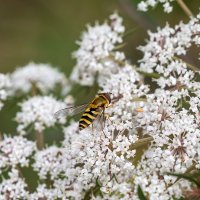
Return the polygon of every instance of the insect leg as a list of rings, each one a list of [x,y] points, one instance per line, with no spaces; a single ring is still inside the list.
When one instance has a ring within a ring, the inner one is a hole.
[[[110,125],[112,125],[114,129],[115,128],[112,121],[111,122],[110,115],[107,113],[103,114],[105,115],[104,119],[106,120],[104,120],[105,122],[108,121],[110,122]]]
[[[105,108],[103,108],[103,129],[105,126]]]
[[[107,137],[104,131],[105,123],[105,108],[103,108],[102,115],[102,121],[101,125],[102,131],[106,139],[106,137]]]

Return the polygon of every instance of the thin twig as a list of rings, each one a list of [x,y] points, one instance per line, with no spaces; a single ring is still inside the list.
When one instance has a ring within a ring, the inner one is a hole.
[[[37,94],[37,88],[34,82],[32,84],[32,89],[31,93],[32,91],[32,96],[36,96]]]
[[[191,11],[188,7],[183,1],[184,0],[177,0],[177,2],[182,9],[188,17],[192,17],[193,15]]]

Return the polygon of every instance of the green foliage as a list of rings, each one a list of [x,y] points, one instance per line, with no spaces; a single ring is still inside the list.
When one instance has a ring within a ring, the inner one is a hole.
[[[192,183],[194,183],[199,189],[200,187],[200,180],[199,182],[200,174],[200,170],[196,171],[198,172],[192,173],[182,173],[184,174],[178,173],[168,173],[168,175],[176,176],[178,179],[185,179],[191,182]]]
[[[96,184],[93,188],[92,186],[88,191],[87,190],[83,199],[84,200],[90,200],[92,195],[94,196],[98,196],[103,197],[103,195],[101,191],[101,185],[98,180],[98,177],[96,180]]]
[[[141,188],[139,184],[138,186],[137,193],[140,200],[147,200],[147,198]]]

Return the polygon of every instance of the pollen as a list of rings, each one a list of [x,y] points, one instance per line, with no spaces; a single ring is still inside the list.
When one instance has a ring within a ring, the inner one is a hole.
[[[144,112],[144,109],[140,107],[139,107],[134,110],[137,112]]]

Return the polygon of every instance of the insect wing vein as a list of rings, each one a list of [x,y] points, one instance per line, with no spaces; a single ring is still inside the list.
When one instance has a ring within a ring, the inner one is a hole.
[[[104,113],[105,112],[101,111],[93,122],[93,129],[97,131],[102,131],[104,128],[104,116],[105,118]]]
[[[54,117],[56,118],[60,118],[66,116],[72,116],[82,112],[86,109],[89,104],[85,104],[81,105],[72,107],[65,108],[60,110],[55,113],[54,112]]]

